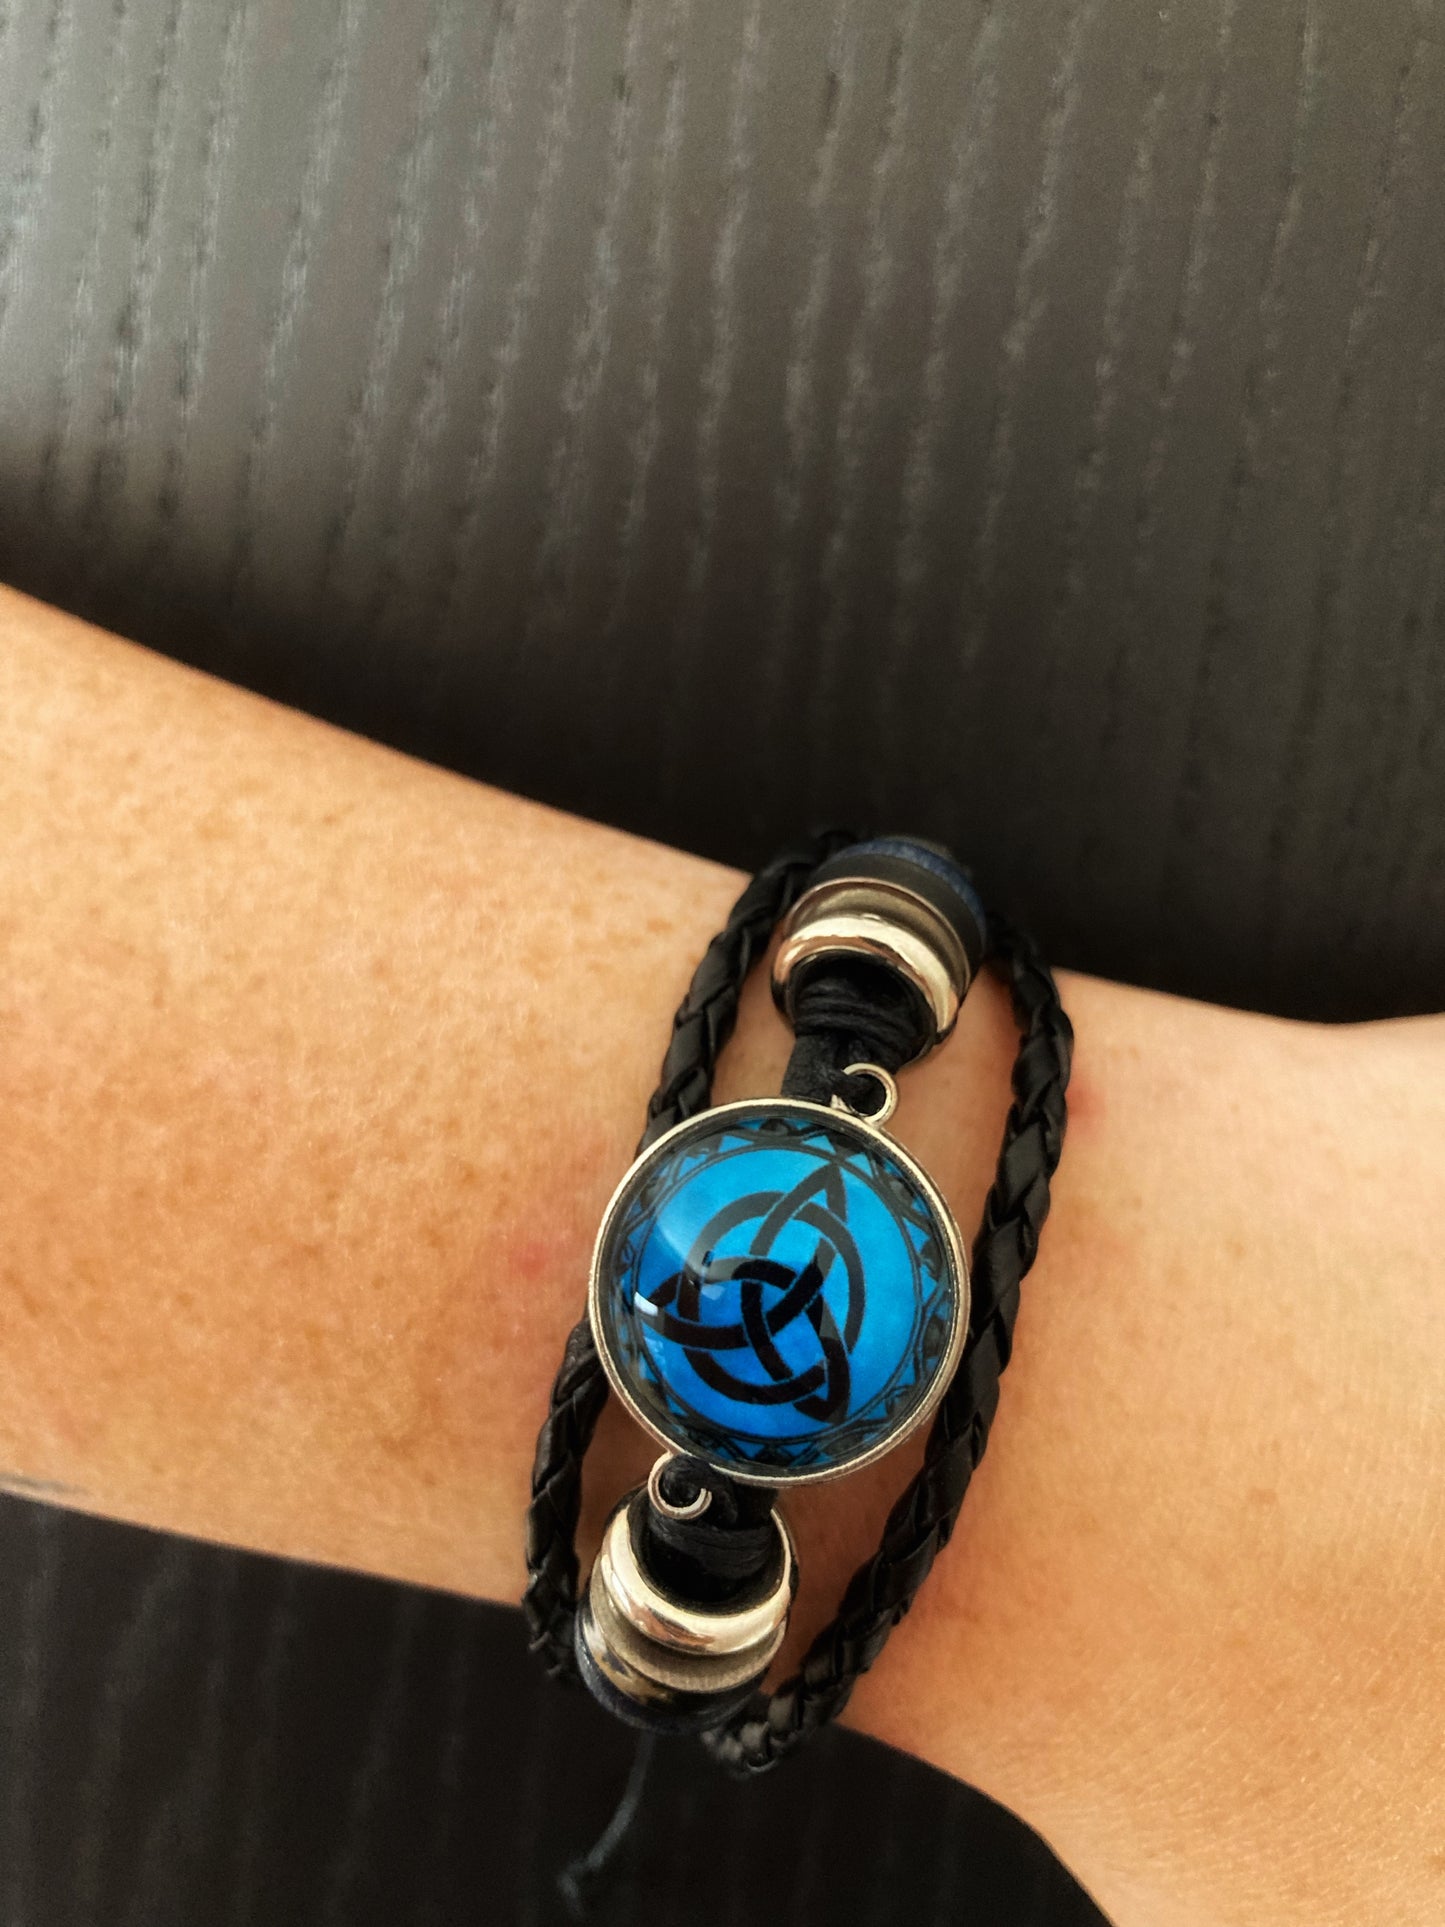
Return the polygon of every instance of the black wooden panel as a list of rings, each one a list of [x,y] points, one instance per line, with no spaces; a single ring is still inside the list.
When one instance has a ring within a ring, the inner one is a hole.
[[[443,1595],[201,1545],[6,1499],[0,1502],[0,1921],[19,1927],[457,1927],[473,1922],[558,1927],[570,1918],[556,1876],[598,1837],[628,1776],[633,1740],[584,1696],[559,1693],[527,1658],[519,1614]],[[652,1763],[635,1825],[592,1909],[598,1927],[725,1927],[777,1918],[808,1927],[949,1927],[976,1920],[994,1927],[1097,1927],[1098,1916],[1029,1833],[974,1792],[874,1744],[839,1731],[773,1778],[744,1786],[723,1779],[692,1743],[666,1742]]]
[[[16,0],[0,48],[0,567],[8,577],[185,657],[489,778],[710,853],[750,860],[801,819],[855,816],[948,834],[1041,925],[1059,955],[1113,974],[1282,1011],[1344,1016],[1437,1005],[1445,975],[1445,757],[1440,753],[1445,424],[1445,23],[1410,0],[1279,5],[859,0],[764,9],[759,0],[404,0],[404,4]]]

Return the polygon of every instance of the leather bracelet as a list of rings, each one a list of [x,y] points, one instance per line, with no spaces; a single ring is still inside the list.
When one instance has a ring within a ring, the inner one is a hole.
[[[1010,1348],[1021,1279],[1033,1262],[1064,1135],[1072,1030],[1037,946],[1008,921],[984,911],[967,871],[936,843],[828,831],[781,855],[754,877],[701,961],[679,1012],[637,1157],[606,1207],[594,1250],[587,1315],[570,1334],[538,1441],[527,1529],[529,1643],[555,1677],[581,1681],[618,1717],[651,1731],[695,1731],[718,1758],[740,1774],[765,1770],[838,1712],[909,1606],[950,1532],[986,1442]],[[947,1201],[887,1127],[899,1072],[944,1042],[970,985],[986,963],[1008,979],[1020,1038],[1003,1146],[969,1265]],[[923,1465],[892,1509],[877,1553],[853,1575],[836,1617],[813,1642],[798,1673],[770,1695],[759,1686],[785,1635],[798,1567],[778,1497],[796,1485],[841,1476],[886,1452],[932,1417]],[[664,1449],[647,1483],[614,1507],[581,1599],[575,1543],[583,1459],[610,1388]],[[782,923],[771,970],[775,1000],[796,1034],[781,1094],[711,1107],[712,1071],[734,1025],[742,983]]]

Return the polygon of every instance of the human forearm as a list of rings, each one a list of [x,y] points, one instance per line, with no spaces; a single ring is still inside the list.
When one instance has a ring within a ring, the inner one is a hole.
[[[0,1013],[0,1154],[10,1178],[0,1209],[0,1451],[14,1472],[57,1482],[74,1503],[179,1529],[507,1598],[521,1590],[520,1527],[533,1436],[603,1202],[630,1155],[672,1007],[738,885],[731,873],[460,781],[266,705],[9,597],[0,604]],[[1429,1024],[1329,1034],[1069,979],[1080,1042],[1069,1142],[992,1444],[957,1533],[914,1614],[855,1700],[862,1722],[974,1779],[1045,1828],[1121,1923],[1423,1918],[1429,1832],[1418,1809],[1439,1790],[1440,1372],[1440,1028]],[[897,1125],[971,1224],[982,1198],[1007,1093],[1008,1013],[992,986],[971,997],[956,1039],[906,1085]],[[794,1504],[808,1582],[799,1617],[825,1614],[904,1473],[896,1461]],[[755,986],[719,1094],[776,1088],[788,1039]],[[644,1468],[649,1452],[620,1422],[606,1427],[589,1470],[599,1500]]]

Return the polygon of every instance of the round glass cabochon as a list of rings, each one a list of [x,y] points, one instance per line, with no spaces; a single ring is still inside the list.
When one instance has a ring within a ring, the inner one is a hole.
[[[594,1336],[613,1384],[642,1423],[665,1443],[740,1477],[776,1483],[828,1477],[888,1449],[935,1406],[958,1359],[967,1318],[967,1269],[948,1209],[915,1162],[882,1132],[850,1114],[790,1100],[760,1098],[707,1111],[658,1139],[628,1172],[605,1214],[594,1257],[591,1309]]]

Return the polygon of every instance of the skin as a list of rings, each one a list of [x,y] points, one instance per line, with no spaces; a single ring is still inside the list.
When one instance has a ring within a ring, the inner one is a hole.
[[[579,1311],[597,1217],[632,1153],[673,1006],[741,882],[732,872],[441,773],[171,664],[9,592],[0,592],[0,1456],[10,1487],[127,1520],[510,1601],[523,1587],[520,1529],[534,1435],[563,1337]],[[1436,1018],[1326,1030],[1064,976],[1079,1042],[1067,1145],[990,1447],[950,1547],[850,1711],[857,1724],[980,1785],[1043,1830],[1120,1927],[1417,1922],[1445,1917],[1445,1291],[1445,1022]],[[966,1229],[977,1220],[1002,1122],[1013,1041],[1005,998],[991,982],[972,993],[954,1038],[905,1083],[894,1129],[933,1172]],[[854,1479],[788,1500],[806,1575],[796,1639],[825,1618],[916,1455],[916,1442]],[[776,1090],[789,1041],[761,983],[753,983],[717,1095]],[[595,1513],[651,1462],[647,1443],[612,1409],[588,1466]]]

